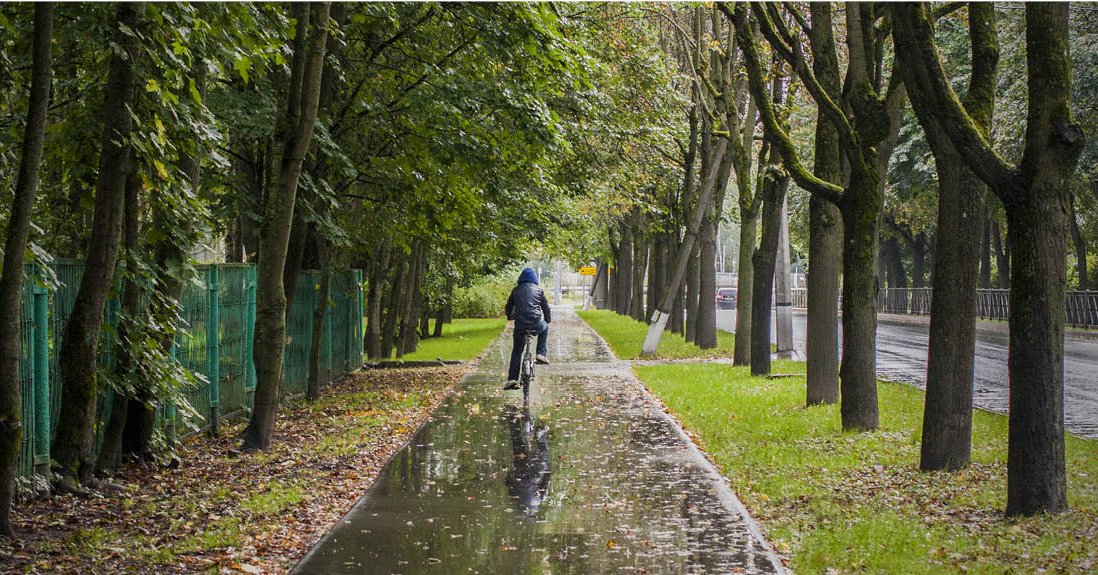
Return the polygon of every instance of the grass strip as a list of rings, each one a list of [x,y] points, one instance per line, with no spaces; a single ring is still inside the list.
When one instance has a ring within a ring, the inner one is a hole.
[[[607,342],[616,356],[621,359],[638,359],[647,330],[649,325],[608,310],[589,310],[577,312],[579,316],[598,332]],[[717,347],[713,349],[703,349],[686,340],[682,335],[667,332],[662,335],[656,356],[658,359],[731,358],[735,345],[735,335],[718,330],[717,335]]]
[[[1005,518],[1007,418],[983,411],[974,412],[973,465],[957,473],[927,473],[918,470],[923,398],[922,391],[899,384],[879,384],[880,430],[869,433],[842,433],[838,405],[804,407],[805,377],[768,379],[750,376],[748,367],[700,363],[634,366],[638,376],[696,436],[699,445],[710,454],[751,512],[765,527],[778,550],[796,573],[1035,573],[1094,573],[1098,560],[1098,442],[1069,436],[1066,441],[1070,512],[1012,520]],[[773,372],[804,374],[804,363],[777,361]]]
[[[427,361],[436,359],[469,361],[475,359],[501,333],[507,322],[504,318],[493,318],[481,319],[454,319],[452,323],[444,325],[443,336],[423,339],[415,352],[403,356],[400,360],[411,361]]]

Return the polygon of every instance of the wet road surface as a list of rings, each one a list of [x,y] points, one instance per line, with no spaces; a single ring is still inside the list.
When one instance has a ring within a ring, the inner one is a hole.
[[[881,315],[878,322],[877,339],[877,360],[878,374],[882,379],[904,383],[925,389],[929,318]],[[1098,338],[1065,337],[1064,354],[1065,426],[1068,431],[1081,437],[1098,438]],[[980,408],[1006,414],[1008,405],[1008,334],[1005,326],[982,324],[978,325],[974,367],[974,404]],[[800,309],[793,312],[793,333],[796,359],[804,359],[806,316]],[[717,322],[719,328],[726,331],[734,331],[735,310],[719,310]]]
[[[500,390],[511,339],[509,332],[496,341],[459,393],[447,400],[383,470],[374,486],[293,571],[298,574],[345,573],[412,574],[416,573],[555,574],[577,573],[713,574],[782,572],[779,563],[725,482],[631,374],[627,363],[614,360],[601,340],[568,309],[557,308],[549,334],[550,366],[539,366],[527,409],[520,393]]]

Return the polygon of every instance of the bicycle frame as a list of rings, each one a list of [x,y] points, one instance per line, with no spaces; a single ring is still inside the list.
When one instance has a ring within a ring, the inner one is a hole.
[[[533,351],[536,346],[537,337],[537,333],[533,331],[527,331],[524,335],[524,349],[520,374],[520,380],[524,396],[524,400],[528,399],[529,390],[534,378],[534,366],[535,364]]]

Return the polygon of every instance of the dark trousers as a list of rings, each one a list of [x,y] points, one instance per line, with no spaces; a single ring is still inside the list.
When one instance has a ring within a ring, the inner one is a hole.
[[[547,355],[547,343],[548,323],[541,319],[538,324],[534,326],[521,326],[516,324],[513,334],[513,347],[511,355],[508,376],[508,381],[519,379],[520,366],[522,359],[524,344],[524,333],[531,330],[538,332],[536,352],[537,355]]]

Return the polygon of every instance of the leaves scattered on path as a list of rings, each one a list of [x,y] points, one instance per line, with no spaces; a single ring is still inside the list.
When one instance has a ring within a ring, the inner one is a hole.
[[[120,494],[84,499],[62,495],[15,508],[15,527],[23,539],[16,543],[0,542],[1,572],[28,573],[156,572],[161,573],[284,573],[341,517],[368,488],[387,459],[401,447],[468,370],[463,366],[423,369],[370,370],[351,375],[324,392],[326,396],[312,404],[296,398],[285,408],[276,431],[276,443],[269,451],[240,453],[235,435],[244,423],[228,426],[223,438],[194,437],[179,449],[183,464],[176,470],[128,468],[109,480],[125,488]]]

